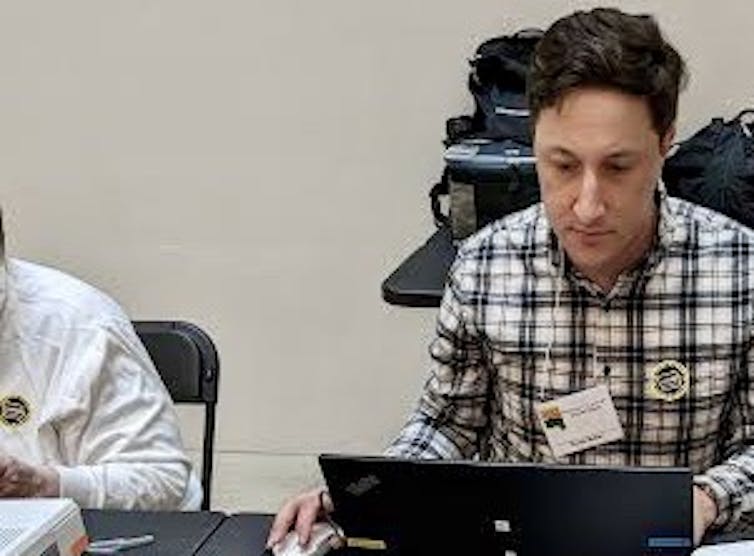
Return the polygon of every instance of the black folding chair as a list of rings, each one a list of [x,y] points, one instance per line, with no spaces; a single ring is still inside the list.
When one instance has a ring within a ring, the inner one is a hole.
[[[203,491],[202,510],[209,510],[213,464],[213,453],[219,370],[219,361],[217,351],[211,338],[199,327],[191,323],[180,321],[134,321],[133,325],[154,363],[174,402],[181,403],[204,404],[205,410],[201,480]]]

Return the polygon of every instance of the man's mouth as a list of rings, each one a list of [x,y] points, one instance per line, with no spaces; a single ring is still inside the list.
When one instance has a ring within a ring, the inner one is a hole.
[[[572,228],[572,232],[576,233],[576,234],[588,237],[598,237],[606,235],[610,233],[610,230],[586,230],[582,229]]]

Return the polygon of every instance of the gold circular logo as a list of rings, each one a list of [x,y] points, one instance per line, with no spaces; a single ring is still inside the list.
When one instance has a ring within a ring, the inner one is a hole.
[[[684,365],[677,361],[670,360],[666,360],[661,362],[649,371],[648,384],[648,390],[650,395],[656,399],[670,402],[678,400],[684,396],[689,392],[690,384],[690,374],[688,370]]]
[[[0,421],[5,425],[11,427],[17,427],[28,421],[31,412],[29,403],[22,397],[18,395],[10,395],[0,400]]]

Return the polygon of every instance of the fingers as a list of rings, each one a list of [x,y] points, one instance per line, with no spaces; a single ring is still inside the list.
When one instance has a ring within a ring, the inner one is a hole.
[[[31,465],[10,456],[0,455],[0,497],[53,497],[59,495],[59,476],[57,471],[50,467]]]
[[[693,490],[693,526],[694,544],[699,545],[706,531],[714,522],[717,516],[717,505],[713,498],[700,488],[694,485]]]
[[[693,517],[693,538],[694,546],[698,546],[700,544],[704,534],[704,526],[701,517],[696,509],[695,509]]]
[[[298,499],[294,498],[285,503],[274,519],[273,523],[268,536],[267,545],[268,548],[282,540],[296,519]]]
[[[0,453],[0,481],[6,473],[6,472],[13,462],[13,458],[4,454]]]
[[[323,505],[323,511],[329,514],[334,513],[334,505],[330,496],[328,490],[324,489],[321,492],[321,501]]]
[[[308,493],[299,507],[295,528],[299,538],[299,544],[305,548],[308,544],[311,536],[312,526],[316,521],[320,510],[319,489],[316,494]]]
[[[274,520],[268,536],[267,544],[268,548],[281,541],[293,526],[299,537],[299,544],[306,546],[310,540],[312,527],[323,508],[320,501],[320,493],[322,489],[318,488],[299,495],[286,502],[278,513]],[[332,505],[328,496],[324,503]]]
[[[25,483],[23,475],[23,466],[13,457],[2,455],[0,458],[0,497],[24,497],[23,484]]]

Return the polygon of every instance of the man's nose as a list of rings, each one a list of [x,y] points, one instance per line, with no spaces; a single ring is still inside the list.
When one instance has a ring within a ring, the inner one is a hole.
[[[602,196],[597,178],[593,172],[585,171],[581,181],[578,193],[573,206],[573,210],[579,222],[585,225],[590,225],[598,221],[605,213],[605,205]]]

